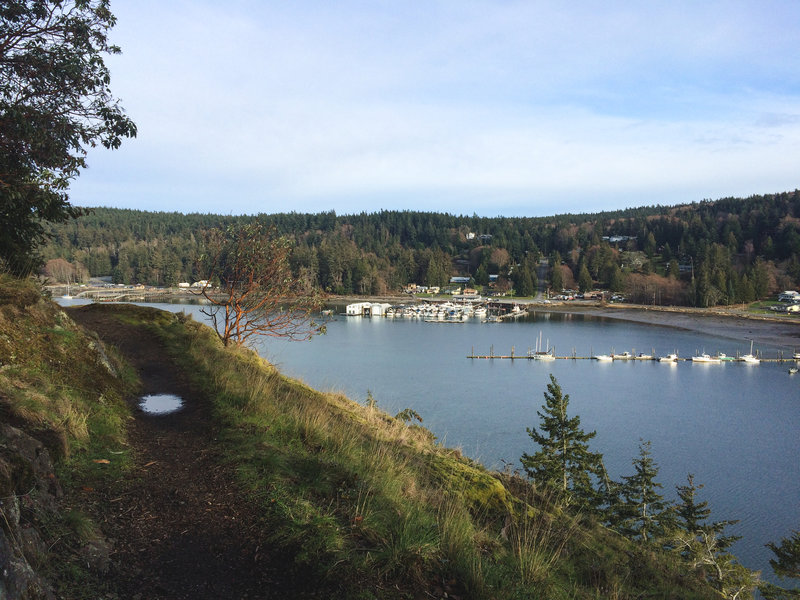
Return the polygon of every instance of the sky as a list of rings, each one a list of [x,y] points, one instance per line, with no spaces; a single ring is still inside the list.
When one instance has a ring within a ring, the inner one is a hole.
[[[336,211],[337,215],[386,210],[420,210],[484,216],[544,216],[790,191],[800,187],[800,6],[796,0],[547,1],[389,0],[291,1],[253,0],[111,0],[118,21],[110,36],[123,54],[108,57],[112,91],[138,126],[138,138],[124,141],[120,150],[90,149],[89,166],[71,186],[71,202],[76,205],[226,214]]]

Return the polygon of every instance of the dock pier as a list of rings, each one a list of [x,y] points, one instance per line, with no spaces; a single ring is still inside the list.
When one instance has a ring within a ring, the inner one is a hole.
[[[511,347],[510,354],[494,354],[494,345],[491,345],[489,354],[476,354],[473,347],[470,353],[465,357],[468,359],[491,360],[542,360],[534,352],[529,349],[526,354],[516,354],[515,347]],[[612,362],[658,362],[658,357],[654,355],[650,357],[622,356],[616,358],[612,355]],[[800,363],[800,359],[794,358],[792,356],[786,357],[779,353],[777,357],[771,358],[765,357],[761,355],[758,357],[761,362],[772,363]],[[552,359],[559,360],[596,360],[594,356],[578,356],[574,348],[572,354],[559,356],[552,353]],[[737,355],[736,357],[729,357],[720,362],[742,362]],[[691,358],[684,358],[678,357],[672,362],[693,362]]]

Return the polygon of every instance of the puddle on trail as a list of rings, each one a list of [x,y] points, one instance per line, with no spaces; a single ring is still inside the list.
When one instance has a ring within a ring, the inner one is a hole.
[[[178,396],[171,394],[150,394],[142,397],[139,402],[140,408],[146,413],[156,415],[162,415],[172,413],[180,410],[183,406],[183,400]]]

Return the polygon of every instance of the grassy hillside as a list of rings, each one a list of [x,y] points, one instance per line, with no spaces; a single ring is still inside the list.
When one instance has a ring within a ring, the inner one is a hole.
[[[317,568],[318,575],[359,597],[402,597],[423,590],[459,597],[492,598],[713,598],[716,593],[688,576],[669,558],[638,547],[588,519],[554,510],[545,496],[535,494],[525,482],[516,477],[489,472],[456,451],[437,444],[431,433],[336,394],[323,394],[284,376],[252,351],[224,348],[209,328],[185,318],[134,307],[97,306],[93,309],[115,311],[119,318],[154,329],[196,384],[210,392],[222,430],[219,439],[228,460],[235,464],[252,501],[260,503],[268,519],[272,542],[295,552],[297,560]]]
[[[23,565],[19,570],[23,575],[28,565],[46,577],[59,593],[70,598],[87,583],[86,554],[103,537],[75,500],[74,490],[90,489],[100,480],[107,481],[120,477],[127,471],[128,459],[125,426],[130,413],[123,399],[135,389],[136,378],[110,349],[104,349],[95,338],[88,335],[52,302],[44,298],[37,284],[0,275],[0,425],[13,427],[0,431],[0,534],[4,534],[9,544],[7,552]],[[0,592],[6,591],[13,597],[14,585],[0,581]],[[36,598],[35,585],[31,585],[25,597]],[[17,587],[28,584],[16,582]]]
[[[217,450],[235,468],[244,493],[241,501],[259,505],[274,553],[289,554],[341,598],[717,598],[716,593],[670,558],[634,544],[583,516],[557,511],[546,495],[536,494],[520,477],[490,472],[454,450],[439,445],[429,431],[389,416],[373,406],[362,406],[338,394],[323,394],[286,377],[250,350],[224,348],[210,329],[183,316],[126,305],[95,305],[80,310],[107,311],[120,321],[155,333],[189,378],[213,400]],[[66,484],[66,499],[60,507],[57,527],[41,524],[50,552],[38,565],[69,598],[114,584],[87,577],[74,557],[99,528],[81,516],[81,489],[92,485],[93,478],[112,478],[124,473],[126,405],[120,400],[135,388],[135,380],[108,350],[103,350],[52,303],[41,299],[37,287],[5,278],[0,279],[0,406],[4,416],[44,439],[59,458],[58,474]],[[114,456],[113,464],[95,462],[98,456]],[[14,485],[5,493],[25,494]]]

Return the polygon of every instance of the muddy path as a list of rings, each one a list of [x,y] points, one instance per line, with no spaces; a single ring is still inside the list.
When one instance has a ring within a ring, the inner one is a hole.
[[[135,408],[128,432],[136,467],[130,477],[106,490],[84,490],[86,503],[94,506],[93,512],[111,546],[109,579],[121,598],[150,599],[292,598],[313,596],[291,571],[291,559],[271,551],[259,511],[243,499],[230,467],[221,465],[215,443],[215,433],[208,399],[190,387],[173,364],[157,338],[144,330],[127,326],[99,311],[78,309],[70,311],[71,317],[86,328],[95,331],[104,342],[116,346],[139,373],[143,385],[142,394],[174,394],[183,399],[183,409],[170,414],[153,416]]]

